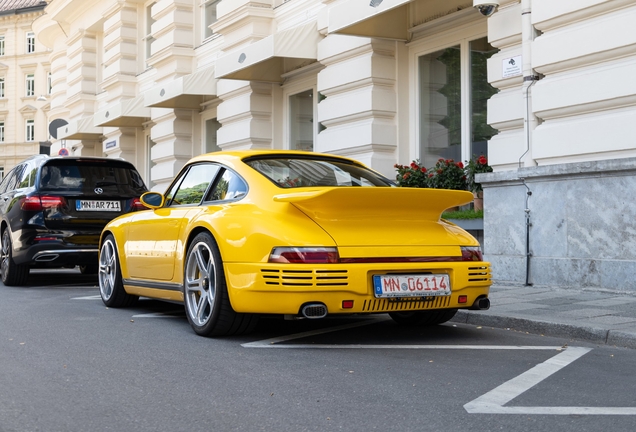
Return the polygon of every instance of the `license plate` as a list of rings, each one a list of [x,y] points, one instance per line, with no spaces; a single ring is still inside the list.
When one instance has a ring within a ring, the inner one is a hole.
[[[428,274],[424,275],[373,275],[374,294],[376,298],[416,297],[443,296],[447,296],[451,294],[450,282],[448,274]]]
[[[76,200],[76,211],[104,211],[121,212],[121,205],[120,201],[88,200]]]

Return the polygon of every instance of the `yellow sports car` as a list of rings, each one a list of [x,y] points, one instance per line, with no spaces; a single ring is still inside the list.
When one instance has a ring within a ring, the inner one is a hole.
[[[193,158],[181,171],[164,194],[149,191],[140,198],[150,210],[131,213],[112,220],[103,230],[100,241],[99,284],[102,301],[109,307],[127,307],[141,296],[183,302],[189,323],[197,334],[207,336],[238,334],[254,329],[259,314],[273,314],[320,319],[328,315],[387,313],[399,324],[436,325],[450,320],[459,308],[488,309],[491,280],[490,264],[483,261],[480,245],[468,232],[440,218],[443,210],[472,201],[470,192],[395,187],[392,181],[356,161],[339,156],[295,151],[240,151],[210,153]]]

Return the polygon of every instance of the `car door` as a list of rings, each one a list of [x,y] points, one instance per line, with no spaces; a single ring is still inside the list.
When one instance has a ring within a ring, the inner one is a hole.
[[[152,211],[145,211],[135,215],[126,232],[125,252],[130,279],[169,281],[173,279],[177,254],[182,254],[185,241],[183,237],[183,230],[189,214],[198,212],[201,203],[210,185],[219,171],[219,166],[209,163],[198,163],[187,167],[169,189],[166,195],[166,202],[163,207]]]

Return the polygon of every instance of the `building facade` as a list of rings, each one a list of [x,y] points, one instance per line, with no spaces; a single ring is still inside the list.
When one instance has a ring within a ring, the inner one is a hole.
[[[32,29],[32,22],[43,13],[47,2],[39,0],[0,0],[0,178],[18,163],[26,158],[38,153],[48,153],[50,144],[47,131],[49,102],[48,97],[50,93],[50,75],[49,54],[45,46],[38,41]]]
[[[484,187],[484,248],[498,282],[636,290],[629,276],[636,273],[636,225],[628,216],[635,207],[626,196],[636,179],[636,49],[635,0],[503,0],[493,15],[484,17],[466,0],[50,0],[43,16],[34,21],[32,28],[40,43],[48,49],[52,83],[48,123],[58,125],[50,152],[66,148],[73,154],[121,157],[134,162],[153,190],[163,190],[191,156],[210,151],[258,148],[295,149],[335,153],[358,159],[390,177],[395,177],[394,165],[418,159],[430,167],[440,158],[468,161],[473,155],[486,154],[496,172],[479,177]]]

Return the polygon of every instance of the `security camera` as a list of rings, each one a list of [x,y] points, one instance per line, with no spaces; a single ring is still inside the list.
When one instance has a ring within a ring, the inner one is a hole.
[[[477,9],[484,16],[488,17],[495,13],[499,5],[499,1],[495,0],[473,0],[473,7]]]

